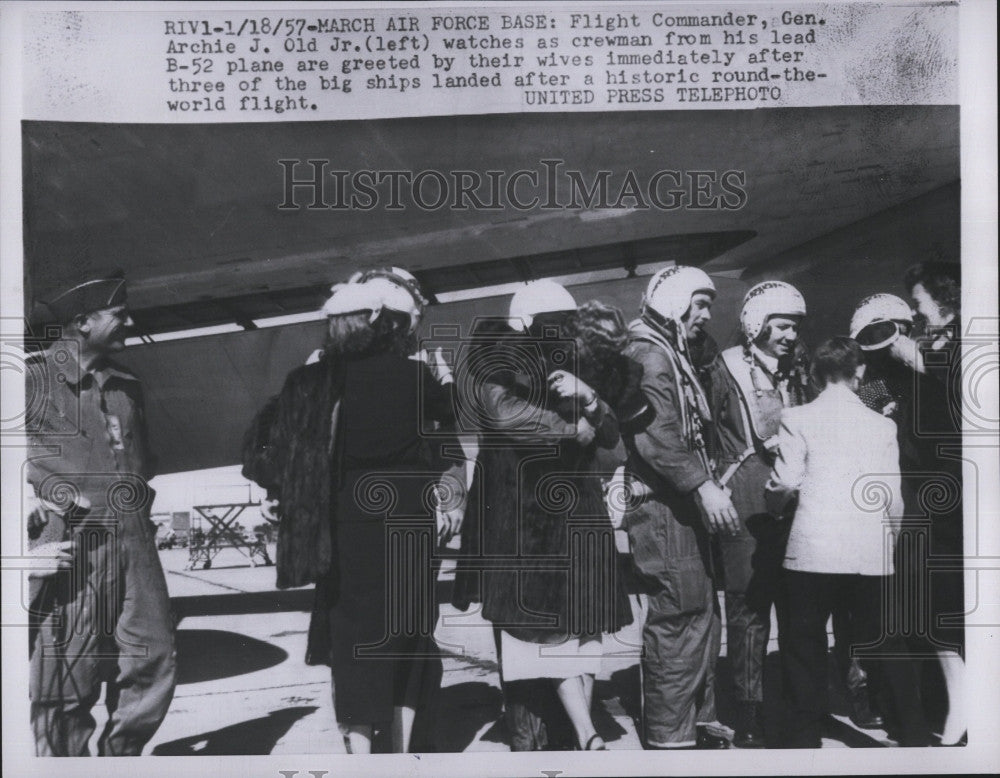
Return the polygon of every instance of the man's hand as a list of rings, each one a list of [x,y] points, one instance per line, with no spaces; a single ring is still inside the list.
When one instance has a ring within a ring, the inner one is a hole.
[[[585,447],[591,444],[594,440],[596,436],[596,431],[591,423],[585,418],[580,418],[577,423],[577,431],[574,439],[582,446]]]
[[[452,472],[443,474],[439,481],[436,490],[437,506],[436,513],[439,544],[446,545],[449,541],[460,533],[466,509],[467,495],[466,489],[459,476]]]
[[[889,347],[889,352],[892,357],[916,372],[921,373],[925,372],[923,361],[916,341],[907,336],[900,334]]]
[[[428,355],[428,365],[432,373],[436,379],[443,387],[454,382],[453,372],[451,367],[446,361],[442,347],[437,347],[432,353]]]
[[[763,441],[763,448],[770,454],[777,455],[779,448],[779,440],[777,435],[774,435]]]
[[[37,498],[30,498],[28,509],[28,515],[26,521],[28,538],[33,540],[39,537],[47,524],[49,520],[48,512]]]
[[[59,516],[71,523],[82,521],[91,511],[91,502],[84,496],[78,496],[67,508],[56,504],[50,501],[35,497],[29,498],[27,508],[28,512],[26,523],[28,538],[32,540],[39,538],[53,516]]]
[[[461,531],[465,511],[465,507],[448,510],[437,509],[437,518],[438,540],[440,545],[447,545],[454,537],[458,536]]]
[[[60,571],[69,569],[73,561],[73,555],[74,541],[69,540],[46,543],[29,550],[29,578],[48,578]]]
[[[726,490],[720,487],[714,482],[710,480],[703,483],[697,490],[703,512],[707,521],[709,529],[712,533],[733,535],[738,533],[740,529],[737,513]]]

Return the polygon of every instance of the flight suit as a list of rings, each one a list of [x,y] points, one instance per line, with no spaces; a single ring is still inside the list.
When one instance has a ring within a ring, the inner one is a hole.
[[[90,712],[99,697],[102,681],[108,681],[106,699],[110,718],[99,740],[100,755],[139,755],[166,715],[174,692],[176,660],[174,626],[164,574],[156,551],[155,528],[149,517],[153,494],[146,481],[152,476],[152,459],[147,447],[141,386],[134,375],[111,363],[91,372],[82,372],[72,343],[60,342],[29,362],[27,385],[28,480],[43,503],[40,520],[28,521],[29,546],[74,539],[72,568],[30,582],[30,679],[31,715],[37,755],[88,756],[88,742],[97,724]]]
[[[644,740],[648,746],[656,748],[695,746],[698,725],[715,722],[714,674],[721,643],[721,620],[713,583],[710,537],[693,494],[711,476],[703,450],[692,450],[684,437],[677,376],[667,354],[659,347],[643,340],[633,340],[625,353],[643,367],[642,390],[649,406],[650,421],[644,429],[626,438],[629,478],[648,487],[647,497],[629,502],[624,521],[631,542],[634,566],[648,588],[648,614],[644,627],[642,668]]]
[[[727,628],[727,652],[732,669],[737,701],[761,703],[763,699],[763,671],[770,631],[770,609],[778,594],[787,525],[771,518],[764,501],[764,490],[773,462],[773,455],[766,450],[766,441],[777,435],[782,408],[795,403],[802,391],[789,391],[776,375],[754,357],[754,375],[751,379],[743,348],[737,345],[720,354],[709,368],[707,380],[714,424],[714,452],[717,470],[732,493],[732,500],[740,521],[740,531],[732,536],[720,536],[718,540],[724,585]],[[734,374],[741,375],[744,388]]]

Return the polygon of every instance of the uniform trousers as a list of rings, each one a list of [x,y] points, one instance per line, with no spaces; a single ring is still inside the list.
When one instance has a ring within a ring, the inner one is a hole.
[[[96,724],[91,712],[100,695],[102,681],[108,682],[105,700],[110,717],[98,743],[99,755],[138,755],[164,719],[174,694],[176,662],[173,621],[165,579],[155,544],[155,529],[146,516],[129,516],[120,524],[77,531],[73,569],[33,582],[30,670],[31,719],[37,756],[87,756]]]

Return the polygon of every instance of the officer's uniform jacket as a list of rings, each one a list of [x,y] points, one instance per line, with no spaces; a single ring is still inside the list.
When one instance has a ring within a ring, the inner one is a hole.
[[[148,448],[141,384],[131,372],[111,362],[89,373],[81,370],[73,343],[59,341],[43,354],[29,358],[26,383],[27,479],[42,502],[46,523],[28,529],[28,547],[61,540],[76,540],[73,568],[50,577],[30,580],[31,615],[29,635],[31,655],[30,695],[33,701],[63,705],[92,696],[102,680],[114,678],[116,661],[130,673],[134,657],[146,663],[146,673],[162,677],[163,691],[156,696],[158,706],[168,705],[173,686],[174,642],[166,584],[155,546],[155,527],[149,518],[153,494],[146,481],[153,475],[153,459]],[[74,504],[90,503],[89,511],[70,510]]]
[[[39,497],[59,503],[59,484],[70,484],[97,509],[122,502],[132,508],[142,505],[148,510],[152,496],[144,492],[132,498],[118,492],[125,483],[148,490],[145,482],[153,476],[155,463],[148,447],[142,386],[131,372],[112,362],[93,372],[82,372],[73,344],[61,341],[29,362],[26,399],[29,446],[28,479]]]

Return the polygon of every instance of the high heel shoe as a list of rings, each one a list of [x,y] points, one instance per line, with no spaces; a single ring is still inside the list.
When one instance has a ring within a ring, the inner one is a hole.
[[[598,734],[594,733],[588,740],[584,748],[585,751],[596,750],[608,750],[605,744]],[[600,745],[593,747],[595,740],[600,741]]]
[[[966,731],[956,743],[943,743],[938,741],[931,744],[935,747],[962,747],[967,746],[968,742],[968,737]]]

